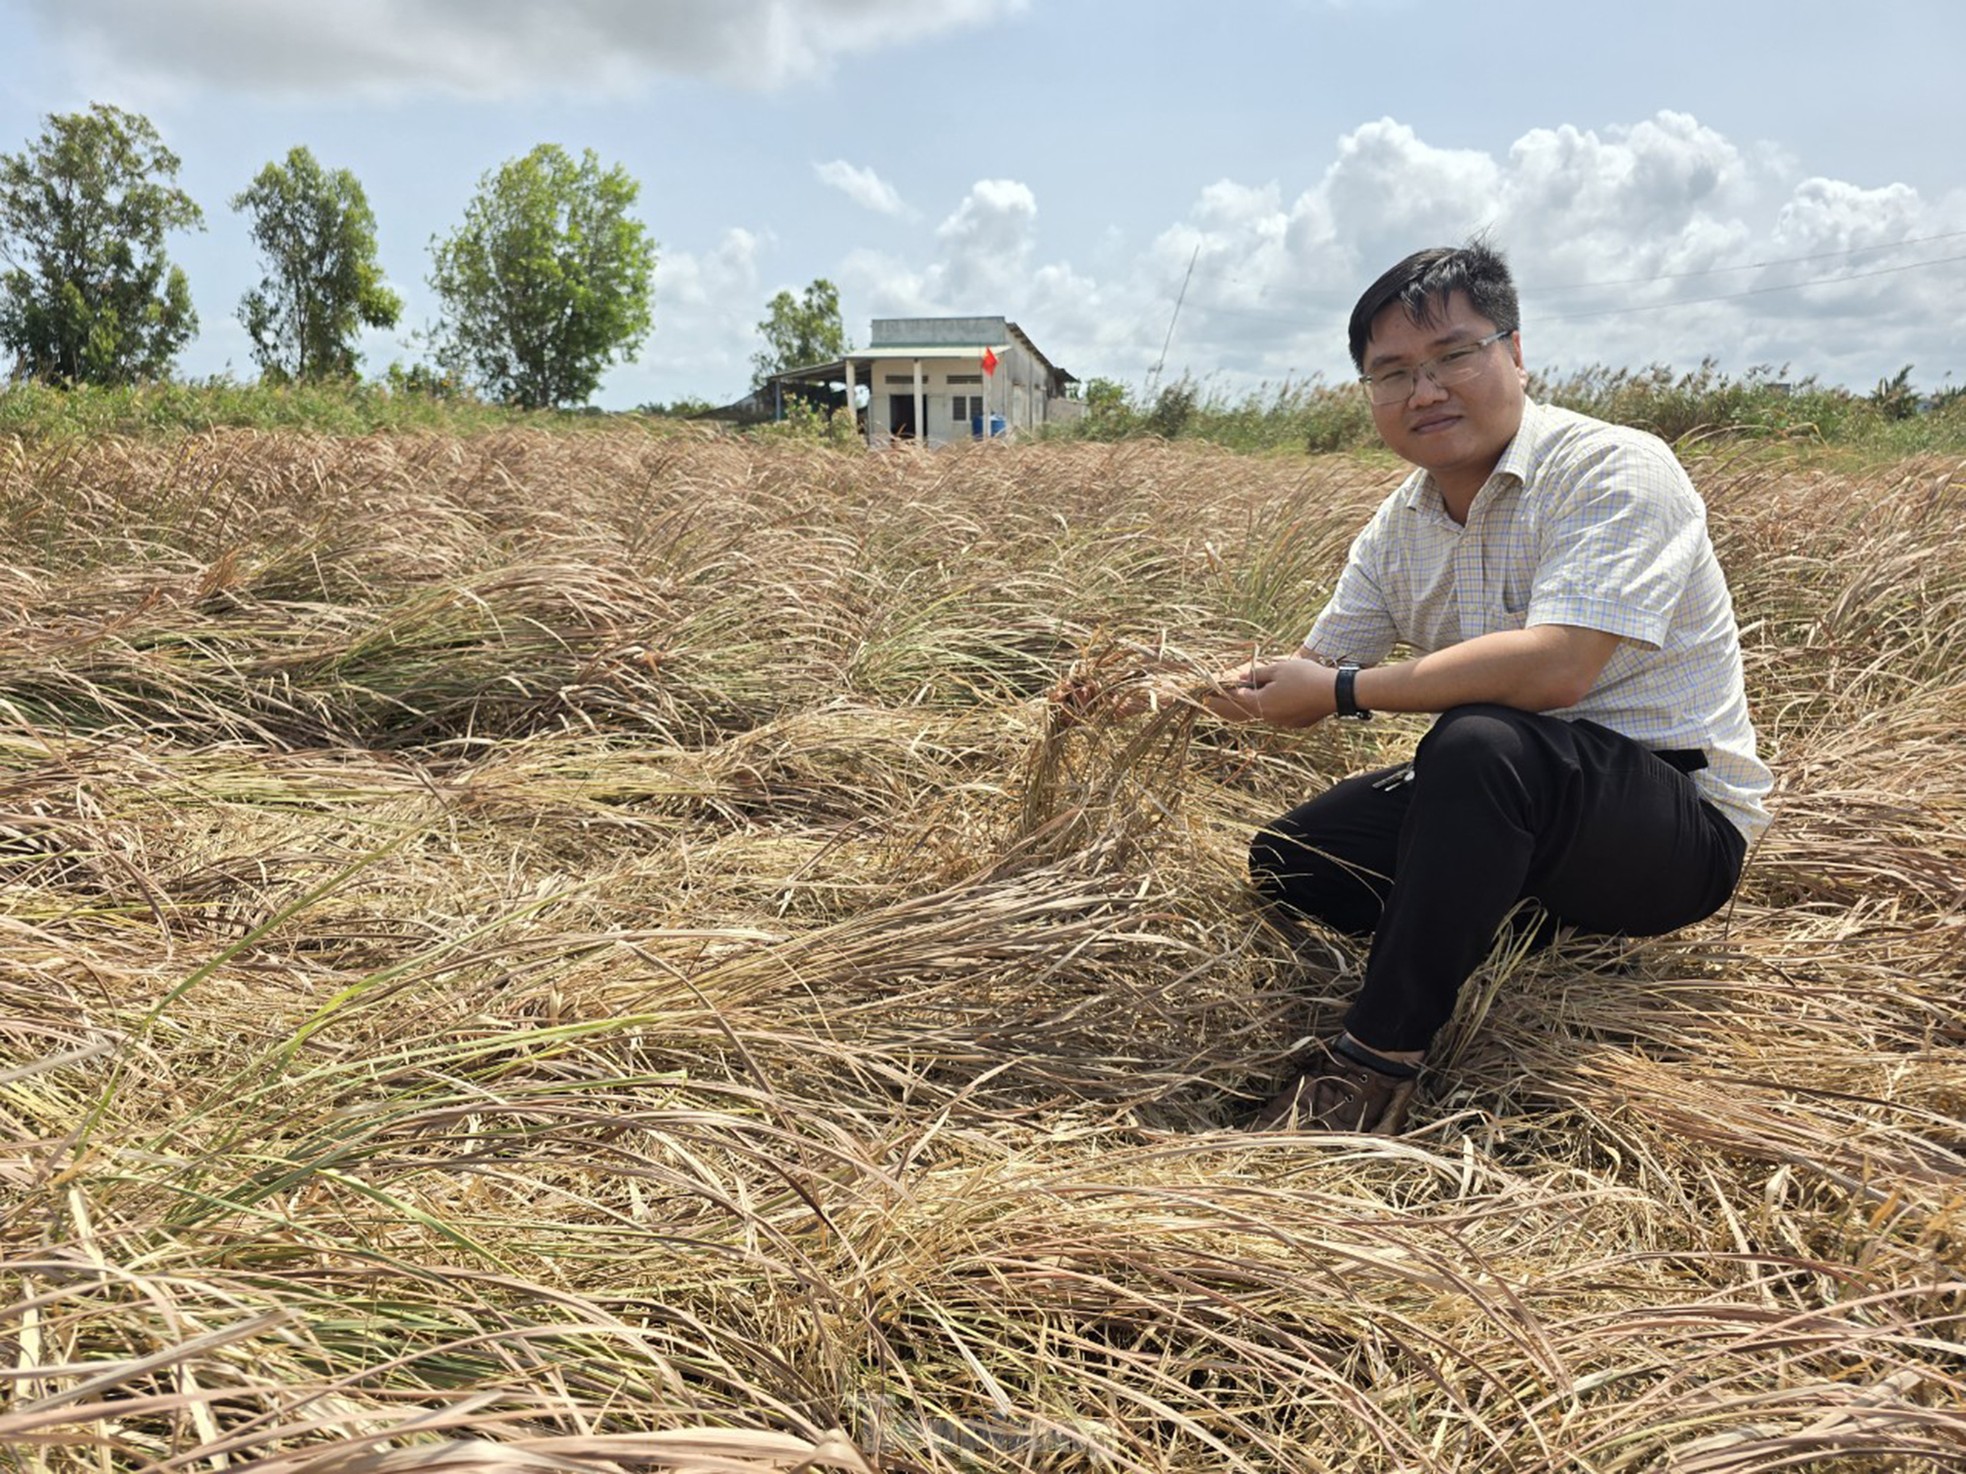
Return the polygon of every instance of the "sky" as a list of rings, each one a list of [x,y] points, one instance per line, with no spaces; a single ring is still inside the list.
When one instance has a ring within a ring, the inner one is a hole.
[[[848,336],[864,345],[874,316],[1005,315],[1066,371],[1146,389],[1184,374],[1231,397],[1290,382],[1351,379],[1344,324],[1362,288],[1407,252],[1485,234],[1510,260],[1522,299],[1524,357],[1536,369],[1715,365],[1866,389],[1909,364],[1920,389],[1966,383],[1966,159],[1956,129],[1966,29],[1963,0],[1500,0],[1451,6],[1420,0],[263,0],[0,0],[0,154],[24,151],[54,115],[105,102],[146,115],[183,163],[179,182],[205,209],[206,229],[168,242],[190,279],[201,330],[178,364],[190,376],[255,372],[237,304],[262,274],[234,196],[296,144],[361,181],[376,217],[382,266],[406,305],[398,330],[364,337],[366,372],[427,357],[414,335],[433,321],[429,245],[455,229],[485,176],[543,142],[595,153],[640,181],[637,212],[659,244],[652,333],[633,362],[611,368],[594,402],[611,409],[742,394],[770,297],[823,276],[838,284]]]

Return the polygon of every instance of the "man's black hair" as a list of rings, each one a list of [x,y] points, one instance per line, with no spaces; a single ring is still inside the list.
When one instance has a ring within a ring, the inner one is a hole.
[[[1497,329],[1513,332],[1520,328],[1517,293],[1503,256],[1478,237],[1459,247],[1440,247],[1415,252],[1384,273],[1360,297],[1349,322],[1349,347],[1355,366],[1363,373],[1365,353],[1373,322],[1383,310],[1397,302],[1416,326],[1431,326],[1439,320],[1451,292],[1464,292],[1473,310],[1493,323]]]

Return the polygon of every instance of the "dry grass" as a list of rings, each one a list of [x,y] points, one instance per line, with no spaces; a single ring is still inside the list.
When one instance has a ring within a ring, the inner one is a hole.
[[[1748,637],[1752,701],[1782,782],[1777,821],[1729,915],[1663,942],[1492,961],[1468,991],[1411,1136],[1395,1141],[1244,1136],[1230,1128],[1295,1040],[1344,997],[1357,959],[1258,920],[1239,874],[1247,826],[1403,739],[1399,730],[1264,735],[1208,728],[1177,707],[1122,727],[1057,724],[1042,695],[1072,669],[1191,668],[1298,636],[1387,472],[1347,460],[1260,459],[1137,443],[870,457],[735,441],[551,435],[345,440],[246,434],[0,452],[0,1469],[25,1471],[768,1470],[1929,1470],[1966,1462],[1966,838],[1964,469],[1920,461],[1859,475],[1791,457],[1699,467]]]

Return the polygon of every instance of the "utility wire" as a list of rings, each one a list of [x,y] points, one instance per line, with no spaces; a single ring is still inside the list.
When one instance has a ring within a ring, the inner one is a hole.
[[[1900,241],[1792,257],[1691,271],[1573,283],[1531,283],[1534,291],[1584,290],[1604,286],[1643,284],[1660,281],[1682,279],[1830,259],[1966,237],[1966,231],[1955,231],[1907,239]]]
[[[1741,299],[1757,295],[1806,289],[1966,261],[1966,255],[1955,255],[1857,272],[1693,298],[1676,298],[1669,301],[1574,311],[1558,314],[1532,313],[1535,324],[1636,312],[1658,311],[1681,306]],[[1212,317],[1243,318],[1275,322],[1305,313],[1304,306],[1268,308],[1208,304],[1202,309]],[[1577,287],[1636,284],[1673,279],[1669,277],[1645,277],[1616,282],[1573,284]],[[1547,290],[1539,284],[1529,283],[1521,289],[1526,297]],[[1941,240],[1966,236],[1964,231],[1920,239]],[[1845,256],[1852,252],[1834,252],[1824,256]],[[1708,273],[1684,273],[1690,277]]]
[[[1578,311],[1535,318],[1538,323],[1570,321],[1584,318],[1673,309],[1689,305],[1736,300],[1757,295],[1802,290],[1811,287],[1831,285],[1900,273],[1932,266],[1966,261],[1966,254],[1793,283],[1748,289],[1736,292],[1693,298],[1678,298],[1662,302]]]
[[[1687,279],[1747,270],[1841,258],[1921,244],[1966,238],[1966,230],[1907,238],[1901,241],[1693,271],[1582,282],[1548,284],[1525,278],[1520,288],[1526,295]],[[1963,258],[1955,256],[1779,286],[1746,289],[1742,292],[1686,301],[1712,301],[1834,282],[1952,262]],[[1313,305],[1302,303],[1287,307],[1248,307],[1206,303],[1202,309],[1213,316],[1271,318],[1282,312],[1303,312]],[[1659,303],[1640,307],[1596,310],[1565,315],[1586,316],[1618,311],[1656,310]],[[1245,279],[1245,273],[1235,273],[1219,282],[1224,285]],[[1344,305],[1336,293],[1327,298],[1334,305]],[[1538,321],[1565,320],[1539,316]]]

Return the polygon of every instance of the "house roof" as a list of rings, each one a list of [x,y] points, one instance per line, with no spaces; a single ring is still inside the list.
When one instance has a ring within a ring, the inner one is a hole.
[[[844,378],[846,364],[850,359],[856,366],[892,360],[955,361],[979,359],[986,348],[1002,354],[1012,345],[1002,341],[971,343],[924,343],[915,345],[890,343],[853,351],[830,362],[794,368],[770,376],[781,382],[828,382]],[[1077,378],[1053,364],[1015,323],[1006,322],[1004,326],[1010,338],[1029,352],[1049,372],[1058,374],[1065,383],[1077,383]]]

